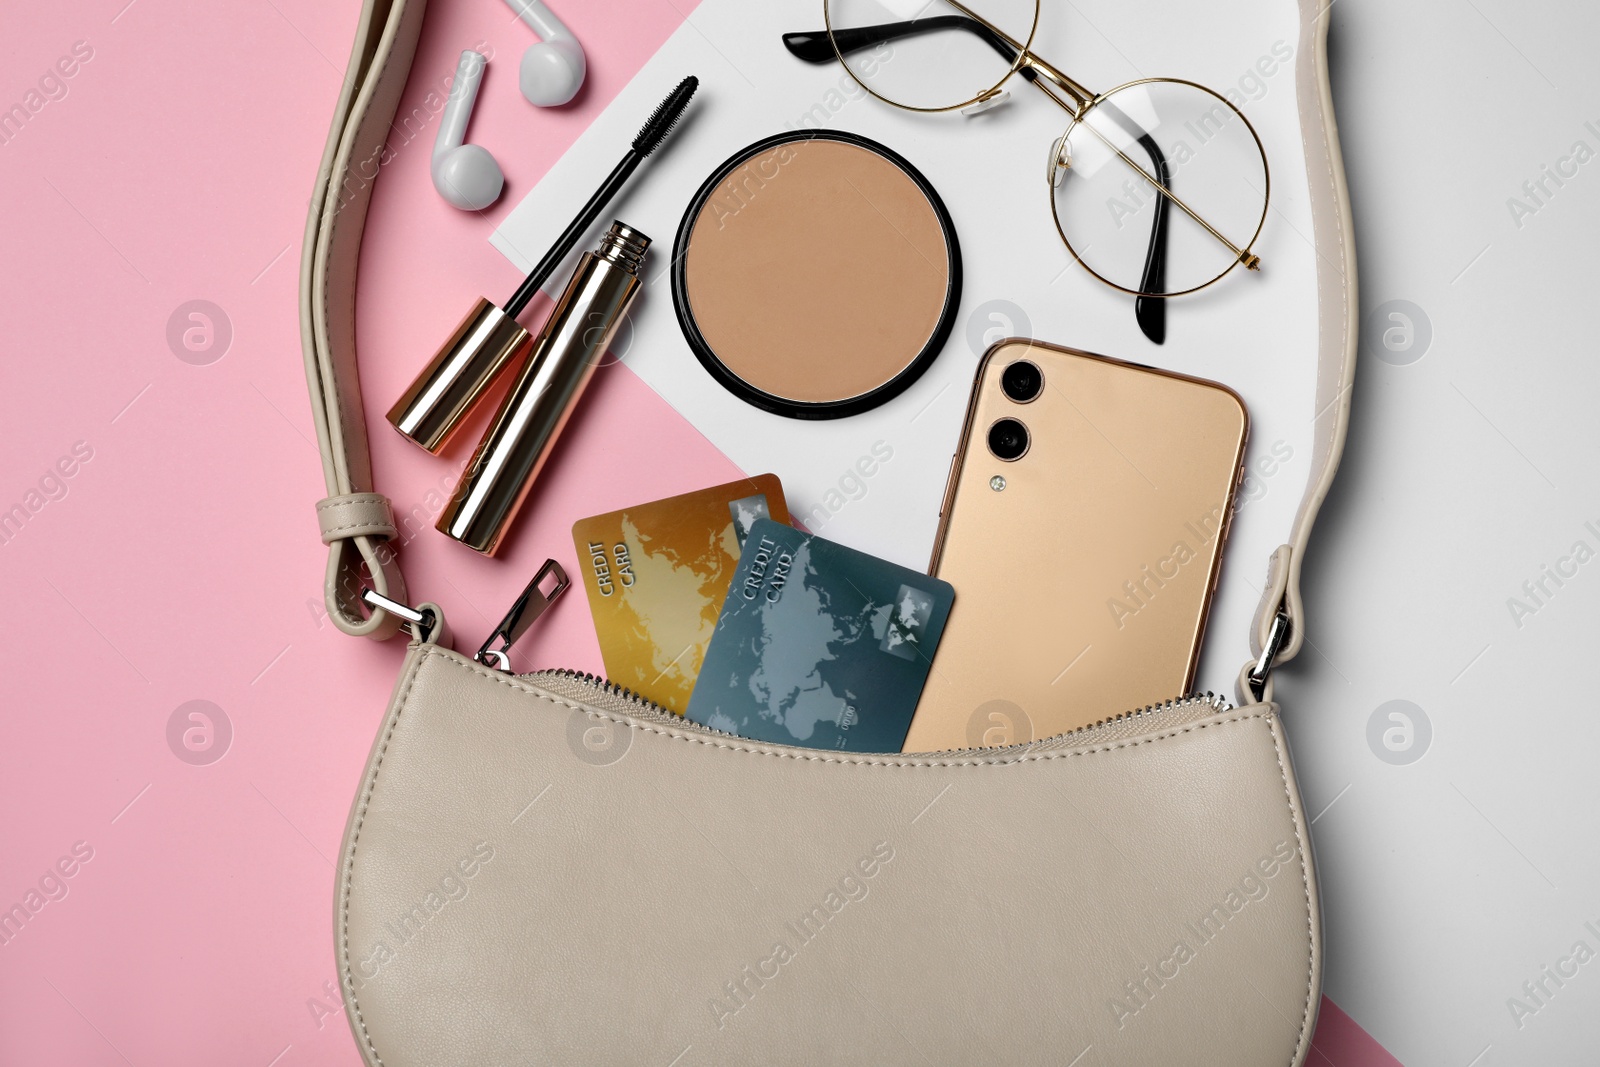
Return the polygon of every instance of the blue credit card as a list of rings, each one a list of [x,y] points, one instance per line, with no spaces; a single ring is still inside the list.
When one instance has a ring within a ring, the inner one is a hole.
[[[766,519],[753,522],[688,705],[689,720],[753,740],[817,748],[880,753],[900,752],[955,596],[949,583]]]

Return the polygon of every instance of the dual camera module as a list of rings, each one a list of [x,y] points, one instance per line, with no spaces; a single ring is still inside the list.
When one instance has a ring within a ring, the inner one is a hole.
[[[1008,399],[1019,404],[1031,403],[1043,390],[1043,375],[1037,365],[1025,360],[1020,360],[1007,365],[1001,376],[1001,388]],[[1003,418],[992,424],[988,434],[988,448],[1001,461],[1011,462],[1021,458],[1028,450],[1030,439],[1026,426],[1015,418]]]

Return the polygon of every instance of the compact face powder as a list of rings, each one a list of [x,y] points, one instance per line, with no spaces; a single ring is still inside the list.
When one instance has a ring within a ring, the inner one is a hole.
[[[692,199],[678,232],[672,275],[674,304],[686,337],[702,364],[725,387],[751,404],[788,417],[818,419],[854,414],[882,404],[908,387],[935,358],[949,333],[960,295],[960,253],[949,215],[930,185],[908,162],[878,143],[846,133],[804,131],[770,137],[745,148],[717,169]]]

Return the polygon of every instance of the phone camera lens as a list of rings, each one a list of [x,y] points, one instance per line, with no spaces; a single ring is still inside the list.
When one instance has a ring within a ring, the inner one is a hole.
[[[1043,384],[1042,371],[1034,364],[1027,361],[1016,361],[1007,366],[1003,372],[1001,380],[1002,388],[1007,397],[1016,403],[1027,403],[1035,400],[1042,390]]]
[[[1028,450],[1030,439],[1026,427],[1019,421],[1010,418],[1000,420],[991,427],[988,436],[988,444],[992,453],[1003,461],[1010,462],[1021,458]]]

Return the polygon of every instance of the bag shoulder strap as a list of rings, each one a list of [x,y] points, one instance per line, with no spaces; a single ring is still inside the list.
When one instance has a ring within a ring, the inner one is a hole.
[[[360,602],[364,581],[382,596],[404,603],[407,592],[390,543],[396,531],[388,499],[374,491],[356,361],[354,316],[357,266],[366,216],[390,126],[403,93],[422,25],[426,0],[365,0],[349,65],[312,196],[301,267],[301,320],[306,369],[328,495],[316,505],[321,532],[330,552],[325,581],[326,609],[339,630],[384,640],[399,631],[402,620],[379,608],[366,615]],[[1262,660],[1241,672],[1241,698],[1270,699],[1270,668],[1293,658],[1302,647],[1304,610],[1300,592],[1301,568],[1314,522],[1333,481],[1347,432],[1357,339],[1357,295],[1353,232],[1326,62],[1329,15],[1324,0],[1299,0],[1301,27],[1297,67],[1297,92],[1318,260],[1319,365],[1312,472],[1289,540],[1271,556],[1266,589],[1255,621],[1252,648]]]
[[[397,533],[388,499],[375,491],[358,376],[355,340],[355,298],[360,247],[370,200],[392,122],[406,84],[423,21],[426,0],[364,0],[355,41],[311,199],[301,264],[300,301],[302,340],[308,385],[328,496],[316,505],[322,539],[330,550],[323,589],[328,614],[340,631],[384,640],[400,630],[401,620],[386,610],[362,611],[361,594],[365,583],[382,596],[405,603],[406,590],[391,542]]]
[[[1288,541],[1270,556],[1267,582],[1250,638],[1257,661],[1241,670],[1239,696],[1241,700],[1271,700],[1270,669],[1295,657],[1303,648],[1305,611],[1301,594],[1302,567],[1314,523],[1336,475],[1348,429],[1358,338],[1358,289],[1353,227],[1327,63],[1327,37],[1331,19],[1327,0],[1299,0],[1301,27],[1296,66],[1296,88],[1317,260],[1319,339],[1316,409],[1314,413],[1312,470]]]

